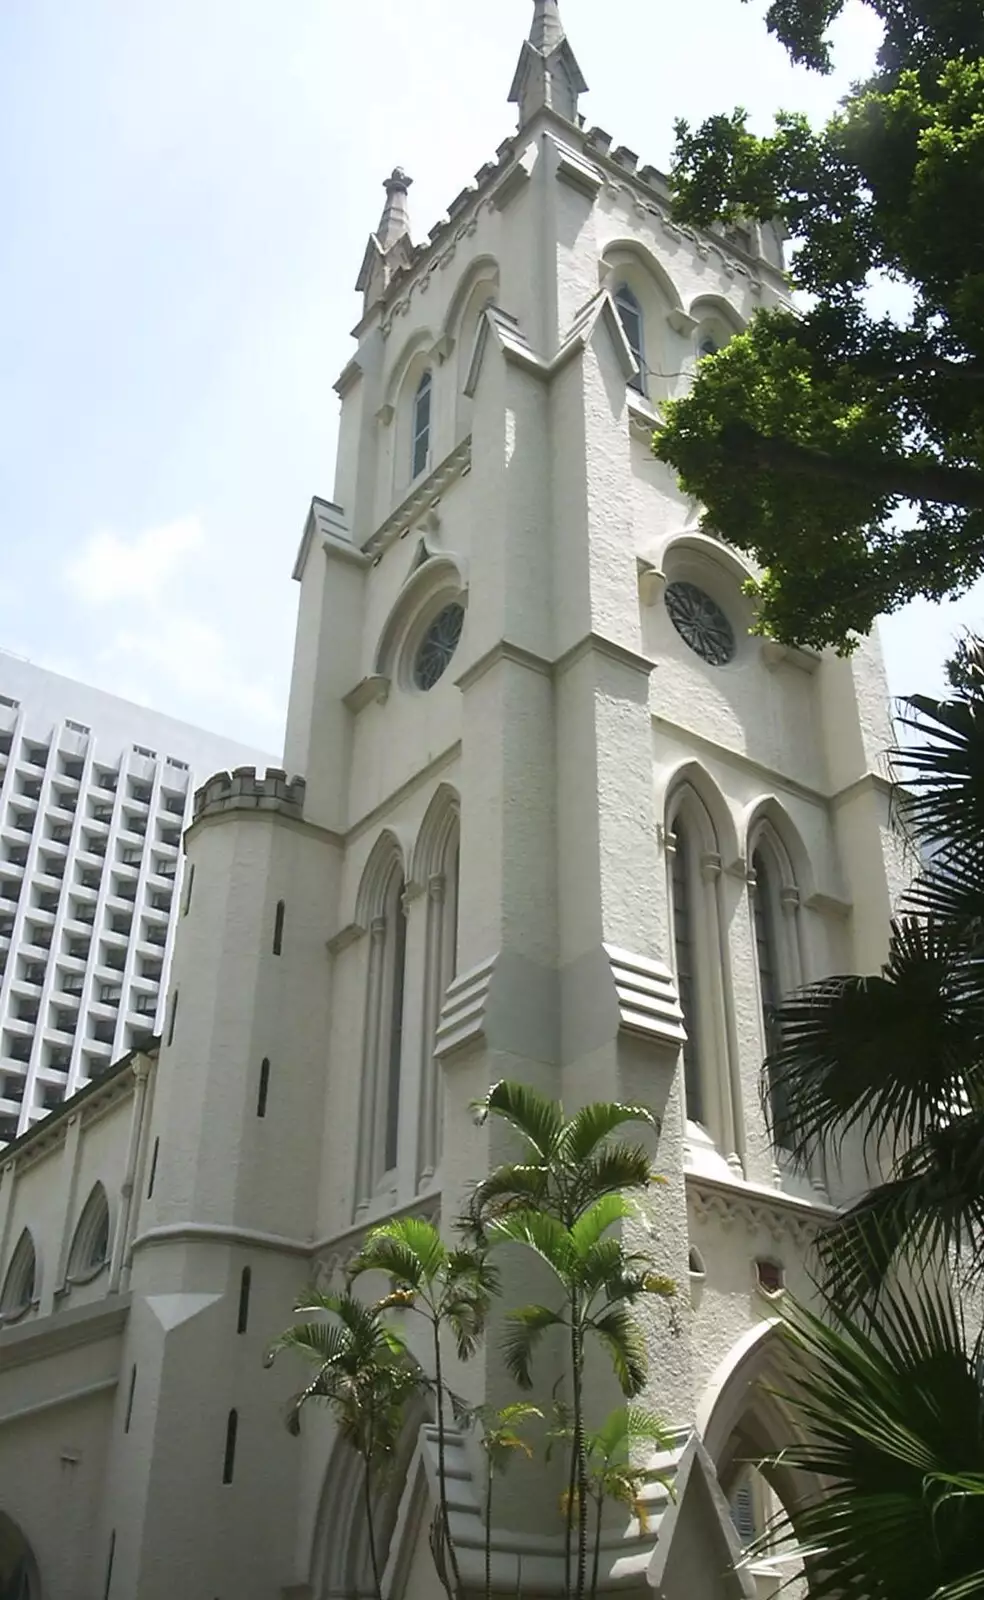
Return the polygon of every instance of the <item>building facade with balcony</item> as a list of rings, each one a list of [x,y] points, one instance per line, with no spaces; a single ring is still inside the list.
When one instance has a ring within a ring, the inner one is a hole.
[[[268,760],[247,747],[89,687],[0,651],[0,1145],[19,1136],[163,1023],[162,1007],[181,880],[181,842],[195,785],[217,768]]]
[[[818,1491],[791,1472],[757,1473],[754,1462],[789,1439],[773,1385],[777,1296],[809,1293],[809,1242],[865,1180],[849,1149],[830,1184],[774,1146],[761,1094],[771,1006],[778,994],[834,972],[879,970],[901,875],[883,761],[893,733],[877,638],[846,659],[778,648],[754,635],[749,563],[709,533],[650,447],[663,402],[760,307],[788,303],[779,230],[770,226],[698,234],[674,222],[665,178],[578,115],[584,82],[555,0],[536,0],[512,89],[519,125],[420,245],[410,238],[407,175],[395,170],[361,266],[357,348],[336,382],[342,417],[333,498],[313,501],[296,562],[299,609],[283,771],[217,773],[198,789],[185,841],[186,874],[160,1042],[126,1057],[9,1148],[0,1164],[0,1586],[32,1600],[346,1600],[375,1594],[359,1465],[328,1411],[310,1407],[298,1438],[283,1425],[287,1403],[311,1372],[263,1356],[311,1280],[336,1287],[372,1224],[416,1213],[439,1222],[449,1242],[473,1182],[516,1151],[500,1122],[476,1123],[472,1103],[502,1078],[528,1081],[573,1107],[610,1098],[653,1109],[652,1157],[663,1179],[625,1225],[626,1240],[679,1286],[643,1317],[650,1376],[643,1398],[669,1430],[643,1519],[610,1505],[598,1555],[598,1594],[641,1600],[751,1600],[796,1593],[788,1566],[743,1557],[775,1502]],[[490,1542],[494,1596],[552,1600],[565,1593],[563,1470],[557,1454],[516,1461],[496,1487]],[[434,1413],[421,1401],[387,1481],[372,1486],[385,1600],[442,1600],[431,1548],[437,1478]],[[448,1416],[449,1523],[465,1600],[485,1594],[485,1460],[476,1430],[460,1432]],[[470,1404],[516,1400],[496,1328],[467,1363],[447,1349],[447,1381]],[[504,1311],[550,1294],[519,1251],[500,1253]],[[537,1348],[534,1397],[546,1409],[564,1391],[561,1346]],[[597,1428],[619,1395],[602,1361],[590,1373],[587,1426]],[[158,812],[150,839],[128,832],[119,849],[154,851]],[[99,983],[132,986],[104,965]],[[137,915],[116,895],[112,917]]]

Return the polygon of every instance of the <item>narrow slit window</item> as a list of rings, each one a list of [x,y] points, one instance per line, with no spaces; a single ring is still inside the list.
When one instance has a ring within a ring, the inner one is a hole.
[[[193,862],[188,864],[185,884],[183,906],[183,915],[187,915],[190,909],[194,882],[195,870],[195,865]]]
[[[425,471],[428,463],[430,448],[432,400],[432,376],[429,370],[421,377],[414,399],[412,417],[412,477],[415,479]]]
[[[169,1014],[167,1036],[167,1046],[170,1047],[173,1042],[178,1004],[179,991],[176,987],[171,996]]]
[[[696,963],[691,851],[687,833],[678,819],[672,830],[673,845],[671,867],[674,948],[677,983],[687,1038],[683,1048],[685,1088],[688,1118],[696,1122],[704,1122],[704,1112],[700,1067],[700,1044],[698,1030]]]
[[[109,1600],[112,1582],[116,1543],[116,1531],[112,1530],[110,1537],[104,1592],[104,1600]]]
[[[282,953],[283,936],[285,915],[285,902],[282,900],[277,903],[275,918],[273,944],[273,954],[279,957]]]
[[[257,1104],[257,1118],[266,1118],[270,1073],[270,1058],[264,1058],[261,1064]]]
[[[160,1143],[159,1136],[154,1141],[147,1192],[147,1199],[152,1198],[155,1185]]]
[[[234,1477],[236,1448],[238,1428],[238,1412],[234,1409],[229,1412],[227,1423],[222,1481],[224,1485],[231,1485]]]
[[[242,1269],[241,1275],[237,1322],[237,1334],[245,1334],[248,1328],[251,1287],[251,1270],[248,1266]]]
[[[629,385],[641,393],[645,395],[645,376],[644,327],[641,307],[637,298],[627,284],[621,284],[615,294],[615,303],[629,346],[637,364],[638,372],[629,381]]]
[[[130,1430],[134,1403],[137,1368],[134,1363],[131,1370],[123,1433],[128,1434]]]

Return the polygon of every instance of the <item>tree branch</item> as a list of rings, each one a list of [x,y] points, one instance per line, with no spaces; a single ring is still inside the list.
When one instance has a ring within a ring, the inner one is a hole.
[[[924,465],[900,456],[884,456],[863,462],[815,449],[781,437],[764,435],[745,425],[736,423],[723,428],[720,438],[724,448],[752,464],[768,470],[826,481],[836,481],[911,500],[950,504],[968,509],[984,509],[984,473],[971,468]]]

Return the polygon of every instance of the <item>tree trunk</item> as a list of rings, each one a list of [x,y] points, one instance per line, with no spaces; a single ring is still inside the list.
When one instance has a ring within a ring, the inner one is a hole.
[[[571,1600],[571,1547],[577,1479],[577,1460],[575,1439],[572,1435],[570,1452],[565,1527],[565,1565],[564,1592],[565,1600]],[[574,1380],[573,1376],[577,1361],[577,1345],[575,1327],[574,1304],[572,1295],[571,1318],[571,1348],[572,1392]]]
[[[596,1600],[599,1576],[601,1539],[602,1531],[602,1518],[604,1499],[604,1495],[599,1493],[596,1503],[596,1516],[593,1565],[591,1587],[591,1600]]]
[[[487,1478],[485,1504],[485,1600],[491,1600],[492,1589],[491,1574],[491,1540],[493,1489],[493,1470],[491,1454],[487,1456]]]
[[[584,1427],[582,1386],[583,1372],[583,1339],[580,1324],[580,1301],[576,1296],[572,1306],[572,1324],[573,1332],[572,1353],[573,1359],[572,1392],[574,1415],[574,1447],[573,1454],[577,1488],[578,1545],[577,1554],[576,1600],[584,1600],[587,1577],[587,1535],[586,1466],[584,1456]]]
[[[381,1579],[378,1562],[375,1535],[370,1466],[370,1458],[366,1456],[364,1466],[364,1496],[370,1559],[377,1600],[382,1600]]]
[[[436,1317],[432,1323],[434,1338],[435,1379],[437,1398],[438,1462],[439,1485],[441,1508],[442,1532],[451,1568],[455,1594],[461,1600],[461,1580],[457,1557],[451,1534],[449,1519],[446,1476],[443,1373],[440,1343],[440,1326]]]

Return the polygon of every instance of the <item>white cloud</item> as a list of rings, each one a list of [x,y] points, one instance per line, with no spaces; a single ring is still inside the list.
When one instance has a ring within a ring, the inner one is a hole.
[[[128,539],[108,530],[100,530],[93,534],[79,556],[64,568],[65,579],[76,594],[91,605],[104,605],[123,599],[154,600],[170,577],[180,568],[186,556],[202,544],[202,529],[198,516],[191,515],[146,530]]]

